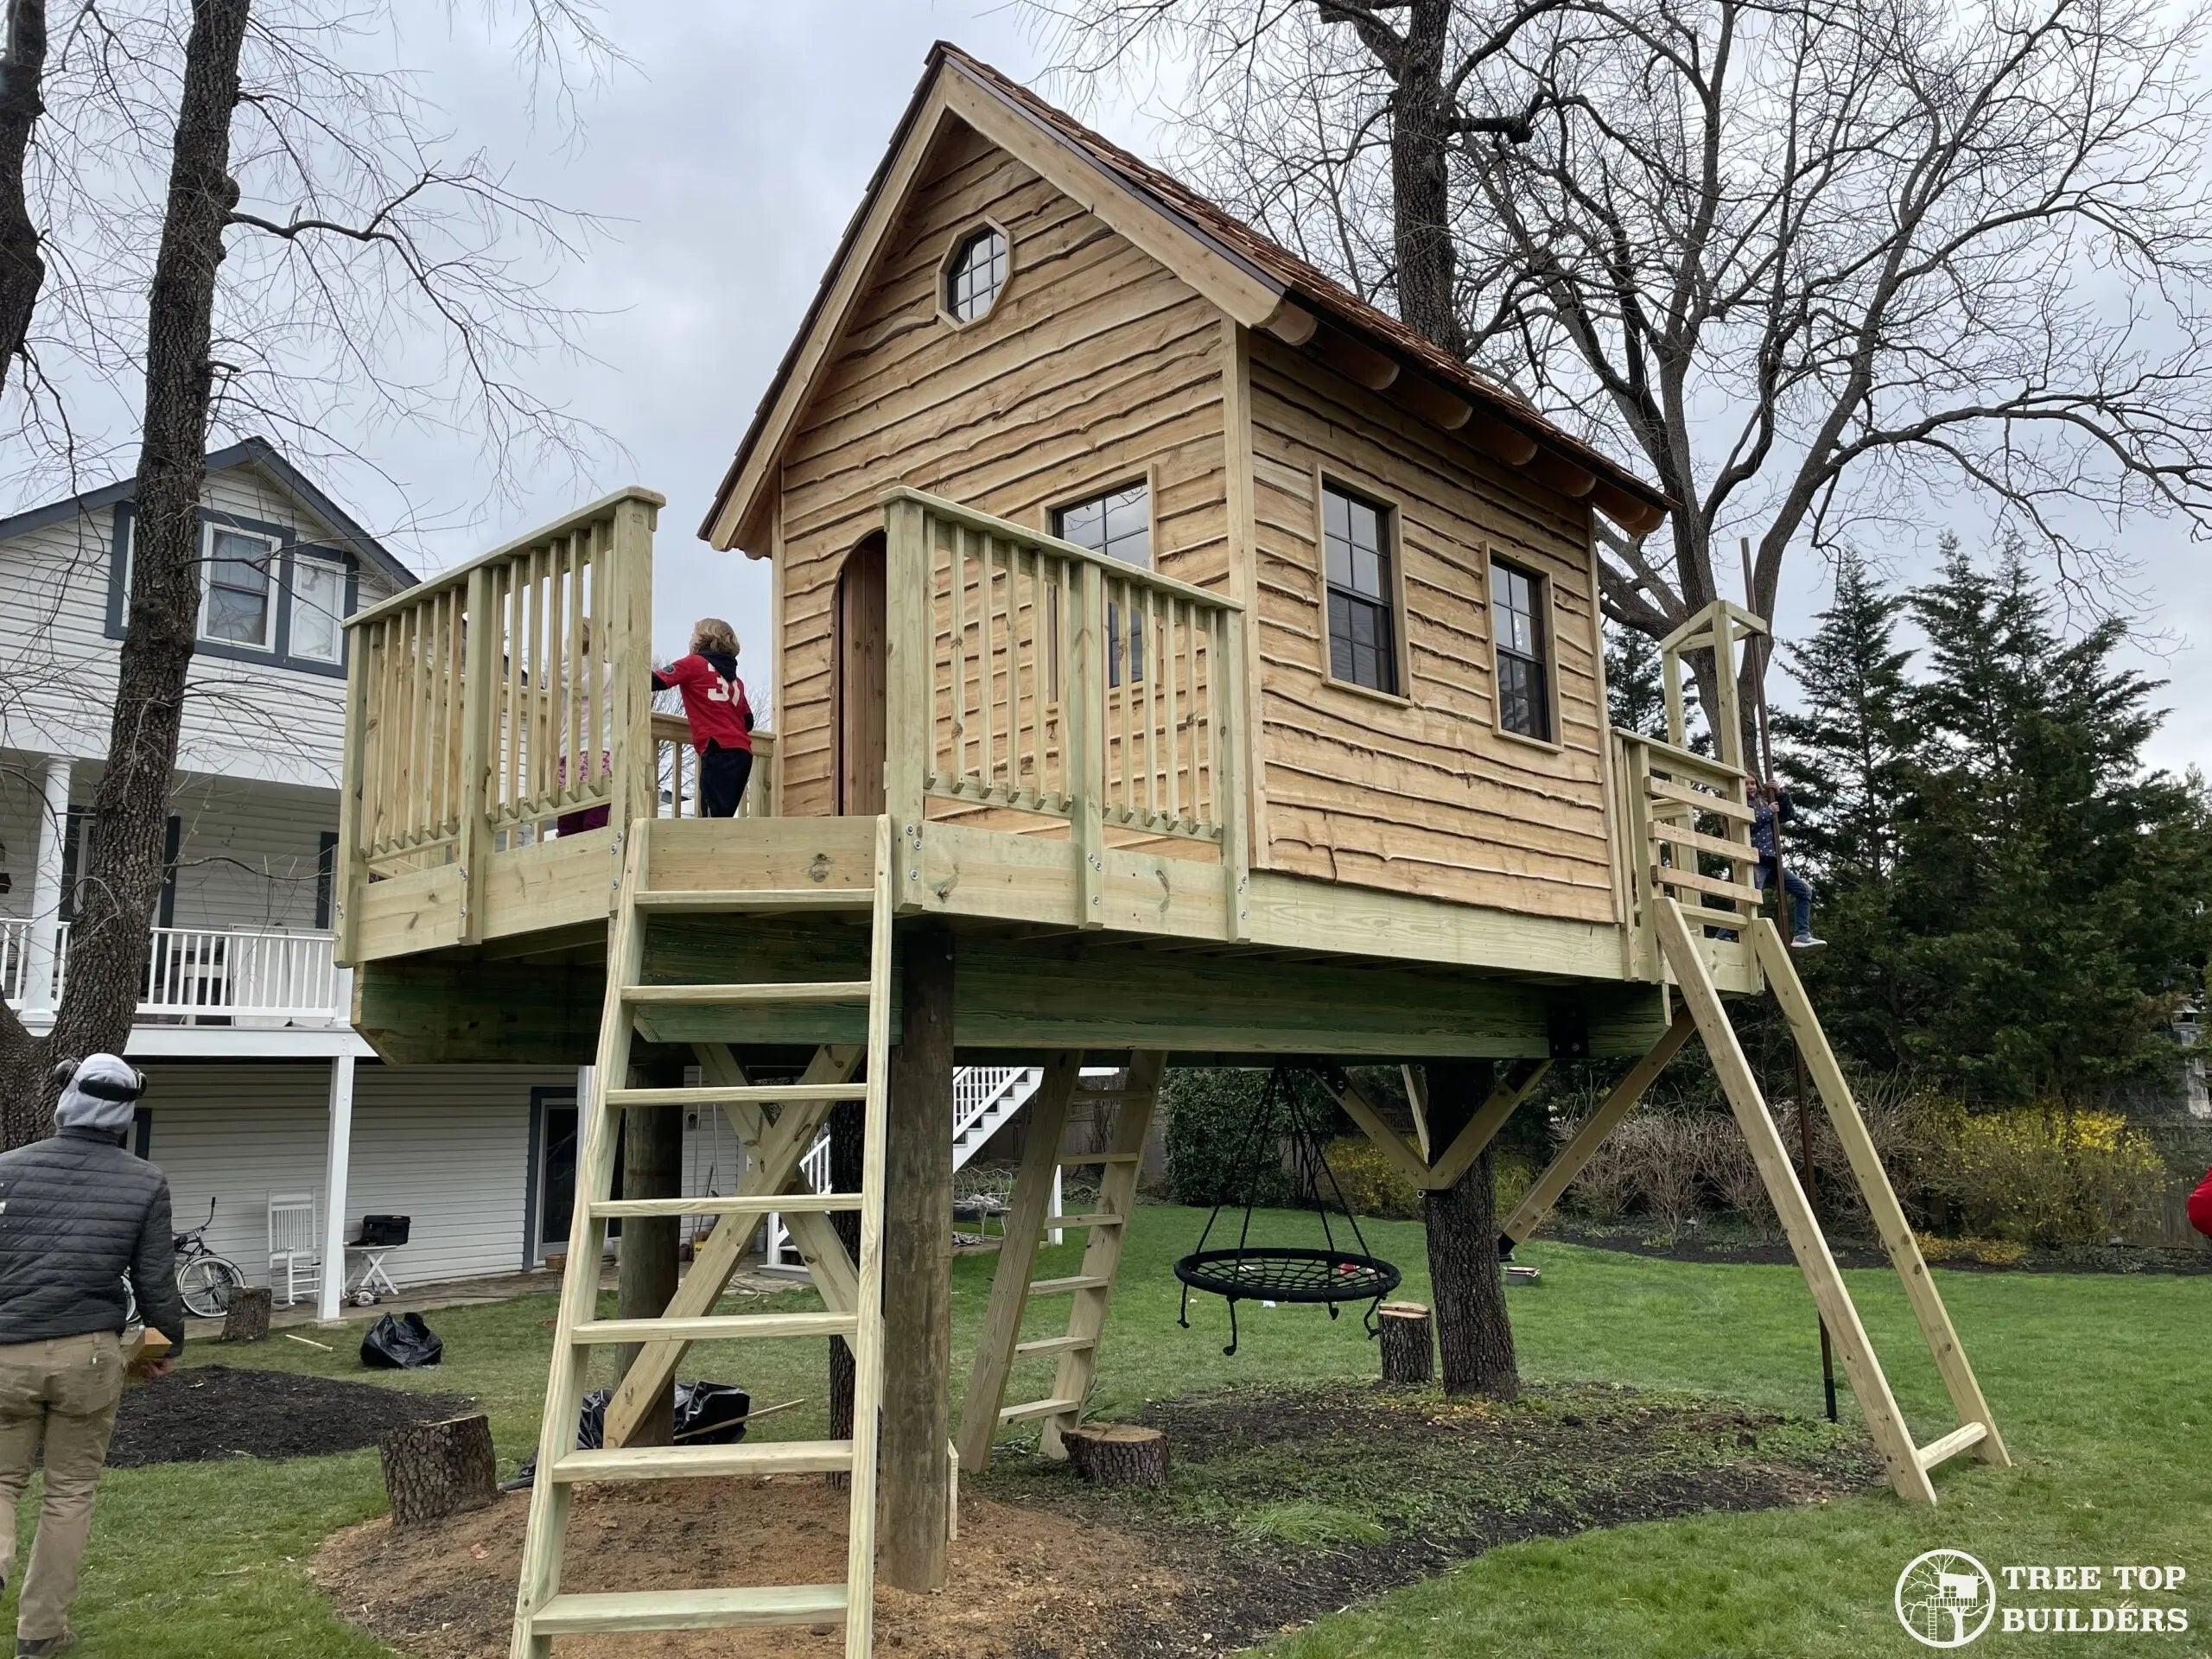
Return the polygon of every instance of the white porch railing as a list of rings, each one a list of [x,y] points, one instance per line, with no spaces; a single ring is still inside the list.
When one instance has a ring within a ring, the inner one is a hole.
[[[329,932],[162,927],[151,930],[150,950],[137,1010],[145,1019],[198,1023],[221,1021],[341,1020],[350,1003],[350,973],[335,964],[333,937]],[[71,931],[67,924],[55,925],[51,980],[44,985],[30,984],[34,923],[22,919],[0,920],[0,992],[17,1008],[54,1007],[66,987]]]

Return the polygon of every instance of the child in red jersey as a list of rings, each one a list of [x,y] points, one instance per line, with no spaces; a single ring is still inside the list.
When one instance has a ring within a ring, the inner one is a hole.
[[[694,745],[700,756],[700,793],[702,815],[710,817],[734,817],[749,776],[753,758],[750,734],[754,721],[735,666],[740,645],[728,622],[708,617],[696,623],[690,639],[690,653],[652,675],[655,690],[680,688]]]

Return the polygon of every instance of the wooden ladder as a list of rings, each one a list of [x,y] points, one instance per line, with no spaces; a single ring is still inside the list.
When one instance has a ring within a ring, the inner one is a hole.
[[[984,1469],[998,1429],[1007,1423],[1038,1421],[1041,1450],[1046,1456],[1064,1457],[1061,1433],[1078,1423],[1096,1375],[1104,1324],[1133,1208],[1142,1149],[1155,1108],[1166,1056],[1149,1051],[1135,1054],[1119,1080],[1100,1090],[1082,1087],[1080,1053],[1059,1053],[1049,1062],[1030,1109],[1033,1114],[956,1444],[962,1469]],[[1103,1164],[1104,1172],[1095,1211],[1048,1218],[1046,1206],[1058,1168]],[[1073,1276],[1036,1281],[1031,1280],[1043,1234],[1050,1227],[1086,1229],[1089,1236],[1081,1267]],[[1111,1141],[1103,1152],[1067,1152],[1062,1146],[1072,1104],[1077,1100],[1120,1106]],[[1054,1383],[1043,1398],[1009,1406],[1003,1403],[1008,1379],[1018,1358],[1058,1357]],[[1065,1334],[1024,1342],[1020,1338],[1024,1313],[1031,1296],[1061,1294],[1072,1299]]]
[[[1854,1392],[1892,1488],[1909,1501],[1936,1503],[1930,1470],[1970,1448],[1982,1462],[2008,1466],[2011,1459],[1883,1166],[1782,938],[1770,918],[1759,917],[1747,929],[1758,960],[1789,1023],[1955,1407],[1959,1427],[1923,1446],[1915,1443],[1717,992],[1691,925],[1675,899],[1662,894],[1654,902],[1662,949],[1713,1063]]]
[[[868,978],[852,982],[643,985],[645,912],[655,909],[753,911],[776,907],[772,893],[677,894],[644,892],[650,820],[632,823],[610,935],[606,991],[592,1093],[584,1122],[575,1206],[518,1590],[511,1659],[545,1659],[555,1635],[844,1622],[847,1659],[865,1659],[871,1650],[879,1410],[882,1389],[881,1268],[892,944],[891,852],[888,819],[877,820]],[[608,1593],[563,1592],[559,1580],[571,1491],[577,1483],[808,1472],[849,1474],[849,1559],[843,1584],[694,1588]],[[851,1440],[575,1449],[575,1429],[588,1355],[594,1347],[626,1344],[673,1345],[691,1341],[842,1336],[855,1356],[855,1427]],[[859,1211],[860,1248],[849,1306],[828,1312],[718,1315],[704,1310],[629,1319],[596,1317],[599,1267],[607,1221],[619,1217],[709,1215],[750,1218],[796,1209]],[[861,1190],[799,1199],[787,1194],[613,1200],[617,1115],[626,1108],[681,1104],[814,1109],[842,1099],[866,1103]],[[864,1001],[868,1005],[865,1080],[671,1089],[625,1087],[635,1020],[641,1007],[679,1002],[693,1006],[832,1005]]]

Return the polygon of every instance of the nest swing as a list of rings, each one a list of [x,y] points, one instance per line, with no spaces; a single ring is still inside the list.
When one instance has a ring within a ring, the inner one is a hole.
[[[1173,1271],[1184,1287],[1178,1325],[1188,1330],[1189,1294],[1193,1290],[1222,1296],[1228,1302],[1231,1335],[1223,1352],[1232,1357],[1238,1348],[1237,1303],[1243,1300],[1327,1306],[1331,1319],[1339,1317],[1339,1305],[1364,1300],[1370,1304],[1363,1323],[1370,1338],[1377,1333],[1376,1308],[1402,1281],[1395,1266],[1372,1255],[1325,1160],[1320,1127],[1310,1121],[1287,1067],[1274,1069],[1245,1135],[1236,1165],[1243,1173],[1243,1220],[1234,1248],[1207,1249],[1206,1242],[1229,1200],[1226,1197],[1214,1207],[1195,1250],[1176,1262]],[[1310,1200],[1322,1227],[1323,1248],[1249,1243],[1260,1159],[1279,1160],[1281,1142],[1274,1132],[1281,1117],[1287,1118],[1300,1194]],[[1348,1250],[1337,1245],[1321,1185],[1325,1180],[1358,1248]]]

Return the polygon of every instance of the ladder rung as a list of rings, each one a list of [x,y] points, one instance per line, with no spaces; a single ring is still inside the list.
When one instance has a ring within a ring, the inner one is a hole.
[[[1068,1335],[1017,1344],[1014,1352],[1017,1356],[1042,1355],[1086,1351],[1096,1347],[1096,1338]]]
[[[582,1322],[572,1328],[570,1340],[579,1344],[597,1344],[683,1341],[688,1342],[798,1337],[854,1335],[857,1329],[857,1319],[851,1313],[808,1313],[716,1315],[680,1318],[617,1319]]]
[[[1081,1402],[1072,1399],[1047,1399],[1001,1408],[999,1414],[999,1422],[1008,1423],[1071,1414],[1079,1411]]]
[[[870,887],[821,887],[793,889],[667,889],[639,891],[634,899],[639,908],[670,911],[736,912],[793,909],[872,909],[874,893]]]
[[[1986,1423],[1977,1421],[1967,1422],[1951,1433],[1916,1450],[1916,1457],[1923,1471],[1929,1470],[1982,1442],[1987,1437],[1988,1428]]]
[[[707,1106],[728,1103],[759,1103],[858,1101],[866,1098],[868,1085],[863,1082],[608,1089],[607,1104],[615,1108],[663,1106]]]
[[[1047,1231],[1065,1228],[1087,1228],[1119,1226],[1126,1224],[1127,1217],[1106,1212],[1046,1217],[1040,1230]]]
[[[1056,1160],[1061,1166],[1077,1166],[1089,1165],[1135,1164],[1143,1155],[1139,1152],[1105,1152],[1064,1154]]]
[[[677,1590],[556,1595],[532,1616],[531,1627],[533,1636],[810,1624],[845,1618],[848,1602],[846,1587],[841,1584]]]
[[[1075,1275],[1067,1277],[1032,1282],[1028,1288],[1032,1295],[1049,1295],[1107,1287],[1112,1281],[1109,1277],[1095,1275]]]
[[[806,1193],[766,1196],[702,1196],[688,1198],[601,1201],[588,1206],[594,1217],[717,1216],[756,1216],[774,1213],[817,1213],[859,1210],[862,1204],[862,1195],[855,1192]]]
[[[850,981],[779,982],[735,984],[696,983],[638,985],[624,988],[624,1000],[634,1005],[666,1004],[714,1006],[738,1006],[762,1003],[831,1003],[869,1001],[872,988],[870,980]]]
[[[777,1441],[702,1446],[659,1446],[573,1451],[553,1464],[552,1477],[557,1482],[634,1480],[849,1471],[853,1460],[849,1440]]]

